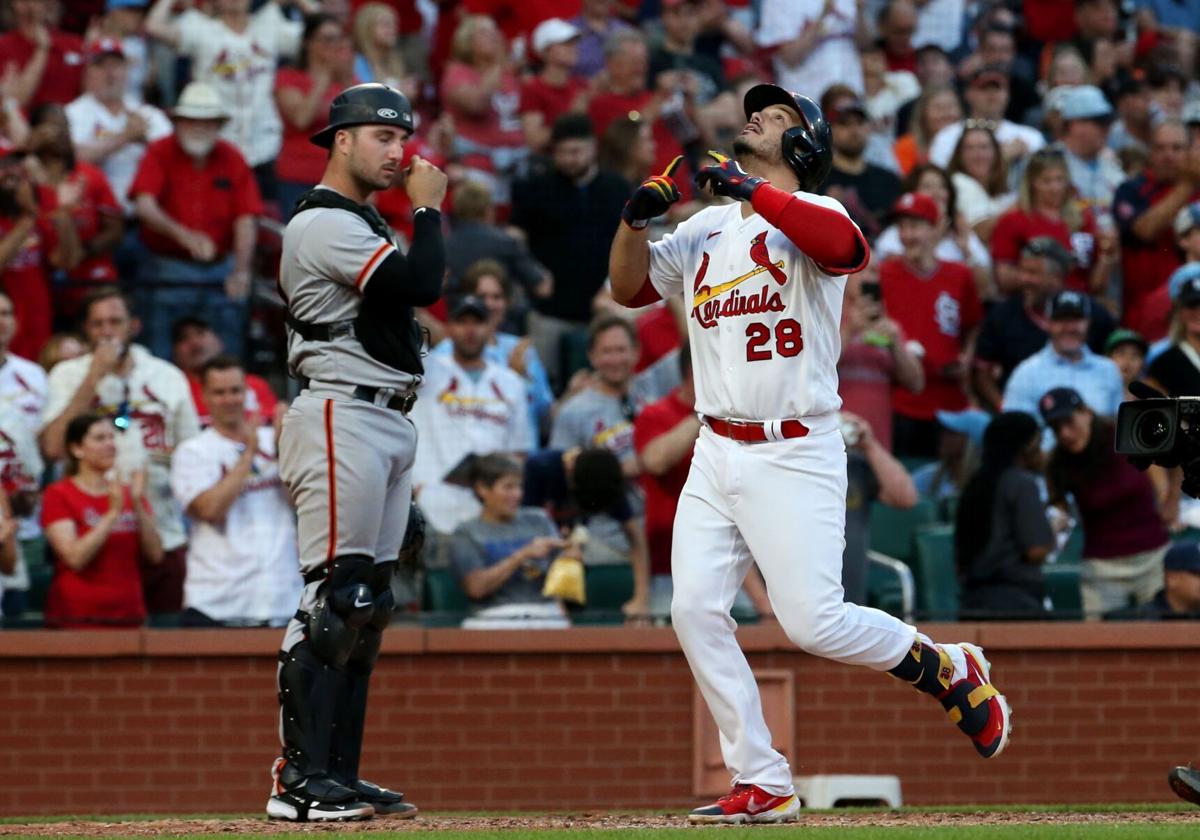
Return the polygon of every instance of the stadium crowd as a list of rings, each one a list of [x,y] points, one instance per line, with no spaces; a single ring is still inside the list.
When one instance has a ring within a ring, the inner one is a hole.
[[[416,501],[429,524],[424,563],[396,593],[412,608],[468,610],[467,626],[562,627],[582,616],[542,590],[555,557],[581,558],[590,581],[619,580],[616,619],[664,622],[669,615],[671,522],[698,432],[684,311],[678,300],[629,312],[606,292],[609,245],[632,188],[682,154],[675,180],[684,198],[653,223],[658,236],[714,199],[691,184],[706,148],[727,150],[744,123],[742,93],[766,79],[819,100],[833,131],[833,170],[821,191],[840,200],[872,243],[870,266],[845,281],[840,380],[849,475],[844,581],[847,600],[896,608],[872,558],[885,543],[916,571],[919,608],[946,618],[1200,617],[1200,507],[1180,494],[1180,475],[1157,467],[1141,473],[1112,453],[1115,411],[1137,379],[1172,395],[1200,393],[1200,0],[50,0],[0,0],[0,608],[10,626],[282,626],[299,596],[294,518],[276,466],[276,433],[297,386],[282,367],[282,305],[273,288],[281,222],[324,171],[325,154],[307,139],[325,125],[331,99],[348,84],[378,80],[404,91],[418,109],[418,129],[406,146],[449,173],[446,294],[419,316],[432,337],[417,405]],[[410,206],[399,188],[380,194],[377,209],[403,240],[412,234]],[[734,614],[769,621],[772,605],[752,570]]]

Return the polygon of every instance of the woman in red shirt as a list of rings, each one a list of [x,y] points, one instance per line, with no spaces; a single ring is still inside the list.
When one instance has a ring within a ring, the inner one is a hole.
[[[455,33],[452,44],[453,60],[448,63],[440,84],[440,94],[445,110],[453,117],[455,128],[455,150],[465,165],[486,173],[493,173],[504,184],[513,175],[528,153],[519,115],[520,84],[508,61],[506,40],[490,17],[470,14],[463,19]],[[496,194],[501,203],[507,203],[507,189],[496,189]]]
[[[70,422],[65,437],[71,475],[50,485],[43,494],[41,521],[55,560],[55,573],[46,598],[45,623],[50,627],[139,626],[146,618],[140,572],[140,558],[157,565],[164,554],[148,502],[144,496],[145,473],[135,472],[128,486],[106,477],[117,456],[113,422],[96,414],[84,414]]]
[[[1066,162],[1060,151],[1047,149],[1034,154],[1027,165],[1020,185],[1017,205],[999,217],[992,236],[992,252],[997,287],[1004,296],[1016,290],[1018,283],[1017,265],[1021,251],[1027,242],[1039,236],[1049,236],[1058,241],[1076,257],[1076,267],[1067,278],[1066,287],[1091,293],[1103,293],[1107,288],[1109,276],[1116,263],[1116,240],[1114,231],[1099,235],[1090,211],[1081,207],[1074,197]]]
[[[353,71],[354,54],[348,36],[336,18],[329,14],[319,13],[307,19],[297,68],[280,68],[276,75],[275,99],[281,116],[284,131],[281,152],[276,161],[276,173],[279,183],[280,212],[284,220],[289,219],[297,199],[321,180],[327,161],[327,152],[309,142],[309,137],[326,127],[331,103],[341,90],[356,83]]]

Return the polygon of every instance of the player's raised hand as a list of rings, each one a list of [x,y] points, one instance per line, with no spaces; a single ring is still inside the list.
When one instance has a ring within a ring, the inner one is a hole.
[[[705,153],[715,162],[702,168],[696,178],[698,186],[711,194],[730,197],[740,201],[749,201],[757,188],[767,182],[763,178],[749,175],[737,161],[718,152],[710,150]]]
[[[672,178],[681,161],[681,156],[676,156],[662,174],[650,177],[641,183],[627,202],[622,212],[622,218],[631,228],[640,229],[645,227],[649,220],[666,213],[670,206],[680,199],[680,194]]]
[[[446,194],[448,180],[446,174],[431,163],[417,155],[413,155],[405,179],[406,191],[414,208],[425,206],[439,210]]]

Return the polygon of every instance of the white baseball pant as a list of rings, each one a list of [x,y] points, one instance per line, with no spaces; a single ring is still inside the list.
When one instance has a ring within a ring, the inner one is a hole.
[[[840,574],[845,538],[846,452],[833,414],[813,419],[812,430],[806,437],[765,443],[738,443],[702,428],[675,519],[672,556],[673,597],[671,617],[683,651],[720,732],[722,755],[736,783],[754,784],[777,796],[793,791],[792,774],[784,757],[772,747],[754,676],[736,640],[730,607],[752,562],[761,570],[776,618],[794,644],[814,655],[884,671],[895,667],[911,648],[917,629],[881,611],[844,602]]]

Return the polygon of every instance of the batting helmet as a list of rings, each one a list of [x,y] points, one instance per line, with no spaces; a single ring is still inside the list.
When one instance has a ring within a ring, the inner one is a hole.
[[[411,134],[414,129],[412,106],[406,96],[397,90],[381,83],[364,83],[344,89],[333,101],[331,105],[328,126],[310,138],[311,142],[323,148],[330,148],[338,130],[359,125],[385,125],[405,129]]]
[[[801,191],[812,192],[818,189],[828,175],[832,164],[832,141],[831,130],[819,105],[809,98],[772,84],[759,84],[749,90],[744,97],[744,111],[748,121],[754,114],[771,105],[781,105],[798,112],[802,124],[785,130],[782,140],[783,159],[796,174]]]

